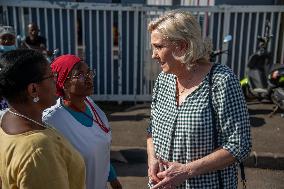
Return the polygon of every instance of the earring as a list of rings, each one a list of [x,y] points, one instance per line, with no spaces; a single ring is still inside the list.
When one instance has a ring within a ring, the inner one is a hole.
[[[33,98],[33,102],[36,103],[40,100],[38,96]]]

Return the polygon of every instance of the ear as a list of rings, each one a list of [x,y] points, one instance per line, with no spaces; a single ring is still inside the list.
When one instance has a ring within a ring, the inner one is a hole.
[[[181,56],[183,56],[188,49],[189,47],[188,43],[184,41],[181,41],[177,43],[176,48],[176,55]]]
[[[27,88],[28,95],[32,97],[33,98],[38,97],[39,91],[39,85],[35,83],[30,83]]]
[[[181,42],[180,43],[180,51],[182,51],[184,53],[188,50],[189,46],[187,42],[183,41]]]

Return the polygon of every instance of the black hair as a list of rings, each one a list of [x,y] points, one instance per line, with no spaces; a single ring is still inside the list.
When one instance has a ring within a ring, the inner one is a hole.
[[[44,55],[38,51],[33,50],[29,49],[19,49],[10,51],[3,54],[0,58],[0,96],[1,96],[8,100],[8,102],[22,102],[27,100],[26,90],[28,85],[32,83],[40,82],[44,76],[48,63]]]

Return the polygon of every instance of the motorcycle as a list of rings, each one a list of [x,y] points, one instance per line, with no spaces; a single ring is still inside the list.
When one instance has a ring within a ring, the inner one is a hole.
[[[258,45],[256,52],[251,55],[248,62],[247,66],[246,77],[242,79],[240,83],[244,93],[244,95],[247,99],[251,99],[255,98],[261,101],[265,99],[273,102],[276,106],[273,111],[271,115],[276,112],[279,107],[284,110],[283,106],[284,102],[284,94],[283,87],[282,82],[283,84],[284,70],[283,72],[284,67],[283,64],[273,64],[273,58],[272,53],[268,51],[268,45],[273,35],[270,35],[270,24],[267,20],[265,26],[265,31],[264,36],[260,37],[260,36],[257,37]]]
[[[272,68],[272,69],[269,75],[268,74],[268,78],[270,82],[273,87],[272,88],[271,98],[272,102],[276,105],[271,115],[277,111],[278,109],[279,108],[284,111],[284,64],[275,64]]]

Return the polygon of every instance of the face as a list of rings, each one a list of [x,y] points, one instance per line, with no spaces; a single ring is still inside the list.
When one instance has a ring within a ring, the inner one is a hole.
[[[11,34],[5,34],[1,36],[0,39],[0,45],[7,46],[15,45],[15,36]]]
[[[151,36],[152,54],[152,58],[157,61],[160,65],[163,72],[168,73],[175,73],[179,70],[182,65],[179,61],[175,59],[173,55],[175,55],[179,54],[180,47],[179,47],[178,43],[175,44],[168,40],[163,37],[160,33],[155,30],[151,32]]]
[[[55,104],[57,99],[56,92],[55,77],[50,68],[49,64],[47,62],[46,67],[46,71],[41,81],[39,82],[38,82],[40,90],[38,95],[40,99],[39,104],[40,102],[42,106],[44,110],[45,109]]]
[[[84,98],[93,94],[94,89],[93,84],[94,72],[91,70],[90,69],[87,64],[83,62],[78,62],[74,67],[65,82],[64,87],[65,88],[64,92],[68,94],[65,95],[69,96],[67,95],[71,96],[71,95],[80,97]]]
[[[38,30],[37,26],[33,25],[29,25],[28,30],[29,36],[33,38],[38,36],[39,28]]]

